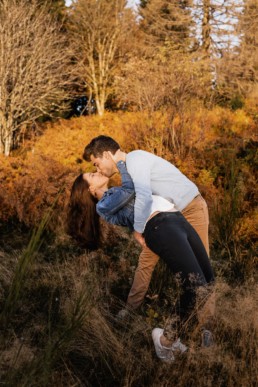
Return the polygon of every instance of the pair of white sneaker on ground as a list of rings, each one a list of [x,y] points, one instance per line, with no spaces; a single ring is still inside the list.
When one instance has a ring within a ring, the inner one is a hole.
[[[172,363],[175,359],[175,353],[180,354],[181,354],[187,351],[188,347],[182,343],[181,342],[179,337],[174,343],[173,343],[171,347],[166,347],[161,344],[160,339],[163,334],[164,330],[165,329],[158,328],[154,328],[152,332],[152,337],[154,344],[156,353],[158,357],[159,358],[163,361],[168,363]]]
[[[180,354],[185,353],[188,349],[188,347],[182,343],[181,342],[179,337],[170,347],[166,347],[161,344],[160,339],[163,334],[164,330],[164,329],[159,328],[155,328],[152,332],[152,336],[157,356],[163,361],[169,363],[173,362],[175,359],[175,354]],[[214,345],[213,336],[211,332],[212,331],[206,330],[208,329],[203,328],[202,333],[202,340],[201,347],[204,348],[212,347]]]

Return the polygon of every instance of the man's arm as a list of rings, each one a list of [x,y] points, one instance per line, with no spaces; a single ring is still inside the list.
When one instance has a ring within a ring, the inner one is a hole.
[[[127,169],[133,180],[136,196],[135,200],[134,215],[134,228],[136,232],[136,240],[137,238],[138,234],[142,234],[147,220],[150,215],[151,211],[152,200],[151,179],[151,172],[149,163],[146,163],[144,159],[144,155],[133,151],[133,154],[128,154],[126,159]]]

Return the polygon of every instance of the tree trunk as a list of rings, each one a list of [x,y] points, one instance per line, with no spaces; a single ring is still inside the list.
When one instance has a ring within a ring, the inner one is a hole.
[[[12,120],[8,119],[7,120],[3,114],[1,114],[0,117],[0,140],[1,138],[0,145],[0,153],[6,155],[4,156],[9,156],[10,154],[11,149],[12,145],[13,132],[12,130],[13,124]]]
[[[104,114],[105,110],[105,101],[106,97],[105,99],[106,94],[104,89],[103,89],[100,94],[100,115],[102,116]]]
[[[3,154],[4,152],[4,144],[2,143],[2,139],[0,142],[0,154]]]
[[[5,156],[9,156],[10,155],[12,140],[12,132],[10,131],[6,134],[4,144],[4,154]]]
[[[1,109],[0,110],[0,154],[3,154],[4,152],[4,124],[5,118],[4,120],[4,115]],[[2,99],[2,94],[1,97]]]
[[[104,112],[104,107],[102,103],[101,102],[99,97],[95,97],[96,104],[97,110],[99,116],[103,116]]]
[[[95,95],[95,99],[97,110],[99,116],[103,116],[105,109],[105,100],[104,96],[100,95],[98,95],[102,93],[98,93],[98,94],[97,96],[97,92]]]
[[[211,35],[210,16],[210,0],[204,0],[203,3],[203,11],[202,30],[202,44],[203,52],[205,57],[208,58],[210,57]]]
[[[98,115],[99,114],[101,116],[103,116],[104,112],[104,107],[101,106],[99,109]]]
[[[1,130],[0,150],[0,154],[4,154],[5,156],[9,156],[10,154],[12,142],[12,132],[10,131],[9,133],[6,131]]]

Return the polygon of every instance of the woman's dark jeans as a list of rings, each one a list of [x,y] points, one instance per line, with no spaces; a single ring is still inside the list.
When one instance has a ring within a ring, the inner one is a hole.
[[[147,222],[144,233],[145,240],[148,247],[159,256],[168,266],[173,273],[179,275],[182,286],[182,293],[177,308],[177,312],[180,316],[182,322],[186,320],[194,307],[196,299],[196,291],[199,286],[204,286],[210,283],[214,280],[214,274],[207,253],[199,236],[195,230],[180,212],[161,212],[156,215]]]

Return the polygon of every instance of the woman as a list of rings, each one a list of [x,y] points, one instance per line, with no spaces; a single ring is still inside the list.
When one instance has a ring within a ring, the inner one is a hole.
[[[180,212],[176,210],[173,204],[161,197],[154,195],[151,213],[146,223],[144,233],[146,245],[163,259],[173,273],[179,275],[182,287],[182,291],[176,311],[180,318],[180,324],[182,327],[188,319],[195,305],[197,289],[205,286],[214,280],[213,272],[205,249],[197,233]],[[72,187],[68,222],[70,233],[75,239],[89,247],[97,247],[100,241],[99,215],[109,223],[129,227],[133,232],[134,216],[134,185],[123,161],[118,161],[117,167],[121,175],[122,183],[121,187],[115,187],[108,189],[108,178],[98,173],[86,173],[78,176]],[[186,348],[176,336],[167,338],[165,332],[159,328],[155,328],[152,333],[153,340],[158,358],[169,362],[174,359],[174,350],[184,352]]]
[[[72,187],[69,206],[68,221],[68,230],[70,235],[82,245],[88,248],[96,248],[100,245],[101,235],[99,216],[103,218],[109,223],[127,227],[133,231],[134,212],[134,186],[130,176],[127,172],[124,163],[120,168],[122,183],[122,187],[115,187],[108,189],[109,178],[108,178],[97,172],[93,173],[85,173],[78,176],[75,180]]]

